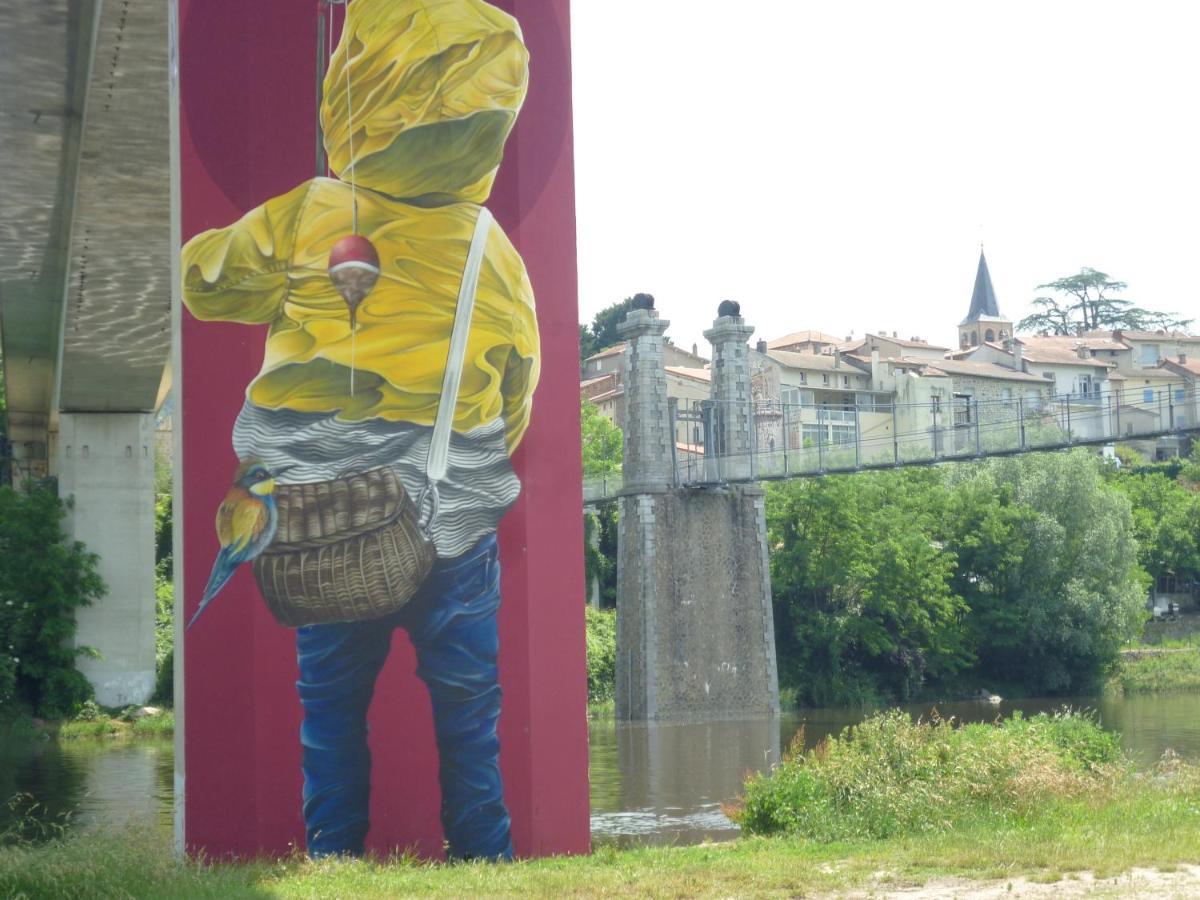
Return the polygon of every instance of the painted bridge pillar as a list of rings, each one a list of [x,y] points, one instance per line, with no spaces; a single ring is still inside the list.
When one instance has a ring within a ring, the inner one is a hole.
[[[757,487],[718,485],[698,489],[673,487],[666,375],[662,362],[662,339],[668,323],[646,309],[631,311],[618,332],[631,343],[627,376],[624,478],[618,534],[618,642],[616,714],[622,720],[686,720],[736,718],[778,714],[779,706],[763,496]],[[749,365],[744,343],[752,330],[731,322],[745,331],[741,357],[748,407]],[[737,379],[738,353],[726,354],[730,377]]]

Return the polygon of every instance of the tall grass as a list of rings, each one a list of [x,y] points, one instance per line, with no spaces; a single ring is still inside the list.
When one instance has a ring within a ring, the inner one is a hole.
[[[787,833],[821,841],[882,838],[951,830],[978,819],[1012,823],[1052,800],[1105,796],[1132,773],[1121,755],[1117,735],[1103,731],[1093,718],[1072,712],[1026,718],[1017,715],[1003,723],[959,726],[949,720],[913,721],[906,713],[896,710],[876,715],[803,753],[802,735],[797,738],[792,755],[770,773],[752,777],[746,784],[744,802],[730,813],[748,832],[758,834]]]
[[[1200,690],[1200,651],[1172,647],[1163,652],[1135,656],[1129,655],[1123,658],[1118,672],[1110,679],[1107,686],[1109,690],[1127,694],[1190,691]]]
[[[93,718],[68,720],[62,723],[58,728],[57,735],[60,740],[71,740],[128,737],[170,737],[174,731],[174,715],[172,710],[166,710],[156,715],[132,718],[103,715]]]

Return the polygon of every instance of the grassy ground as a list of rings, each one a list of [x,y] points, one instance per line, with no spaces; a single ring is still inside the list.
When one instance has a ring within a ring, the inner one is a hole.
[[[840,891],[894,889],[948,876],[980,881],[1024,877],[1034,881],[1053,881],[1085,870],[1103,878],[1137,867],[1171,867],[1200,859],[1200,796],[1137,790],[1099,807],[1082,800],[1048,806],[1037,814],[1011,821],[1006,827],[965,826],[948,833],[828,844],[793,838],[748,838],[724,844],[617,851],[602,847],[590,857],[548,859],[498,866],[479,864],[448,866],[399,859],[386,862],[310,862],[299,859],[238,865],[174,862],[164,838],[133,832],[87,835],[36,848],[0,848],[0,896],[57,897],[386,897],[403,896],[574,897],[789,896]]]

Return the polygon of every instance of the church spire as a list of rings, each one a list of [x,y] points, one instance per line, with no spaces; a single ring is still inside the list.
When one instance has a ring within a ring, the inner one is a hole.
[[[978,321],[984,316],[999,320],[1000,316],[999,309],[983,249],[981,245],[978,267],[968,314],[961,324],[967,324]]]

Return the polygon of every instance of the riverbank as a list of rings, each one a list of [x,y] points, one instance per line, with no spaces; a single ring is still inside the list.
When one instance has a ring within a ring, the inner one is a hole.
[[[475,864],[449,866],[399,858],[388,861],[312,862],[299,858],[243,864],[175,863],[166,838],[139,831],[92,833],[37,847],[0,849],[0,895],[75,897],[387,897],[404,896],[571,897],[788,896],[862,891],[875,896],[925,885],[932,892],[951,884],[957,892],[991,889],[1009,896],[1007,885],[1054,885],[1053,894],[1099,879],[1115,879],[1116,890],[1135,868],[1148,885],[1148,896],[1195,895],[1200,881],[1187,866],[1200,857],[1200,819],[1195,791],[1172,795],[1126,796],[1099,809],[1085,801],[1060,804],[999,827],[965,827],[943,834],[827,844],[790,838],[746,838],[723,844],[625,850],[602,847],[589,857],[543,859],[498,866]]]
[[[0,896],[267,897],[518,896],[785,896],[856,892],[877,895],[923,887],[932,896],[987,889],[1000,896],[1055,886],[1053,893],[1096,888],[1096,880],[1111,879],[1117,893],[1136,876],[1146,893],[1160,896],[1196,894],[1200,872],[1188,866],[1200,857],[1200,769],[1171,754],[1140,772],[1118,748],[1117,739],[1086,716],[1064,714],[956,727],[947,721],[915,723],[897,711],[870,719],[844,737],[832,737],[749,784],[738,816],[748,828],[786,833],[684,847],[618,849],[601,845],[592,856],[535,860],[506,865],[425,863],[406,856],[384,860],[311,862],[301,857],[244,863],[175,862],[164,830],[91,830],[36,846],[22,845],[0,849]]]
[[[49,722],[24,714],[0,721],[0,737],[16,740],[55,738],[67,742],[89,739],[143,738],[165,739],[173,736],[175,724],[174,710],[154,707],[144,707],[123,712],[94,707],[84,715],[72,719]]]
[[[1127,650],[1122,653],[1119,668],[1106,685],[1106,690],[1127,694],[1139,694],[1193,691],[1200,691],[1200,648],[1193,644],[1141,647]]]
[[[103,738],[165,738],[173,736],[175,723],[173,711],[168,709],[133,717],[102,715],[96,718],[67,720],[52,727],[51,732],[63,741]]]

